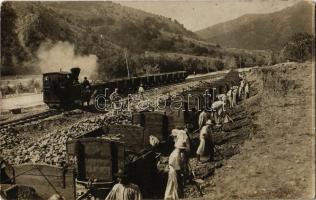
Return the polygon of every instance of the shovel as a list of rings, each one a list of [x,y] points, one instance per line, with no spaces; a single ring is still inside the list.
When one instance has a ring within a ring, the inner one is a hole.
[[[196,177],[194,170],[192,169],[190,164],[188,161],[188,165],[193,176],[193,180],[192,180],[196,186],[198,191],[199,191],[201,197],[203,197],[204,194],[203,193],[201,189],[200,184],[204,183],[204,180],[197,178]]]

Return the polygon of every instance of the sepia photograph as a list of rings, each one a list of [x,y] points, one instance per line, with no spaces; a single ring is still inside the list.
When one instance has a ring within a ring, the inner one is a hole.
[[[1,1],[1,21],[0,110],[0,200],[129,200],[228,199],[315,199],[315,1],[309,0],[192,0],[60,1],[56,0],[38,1]]]

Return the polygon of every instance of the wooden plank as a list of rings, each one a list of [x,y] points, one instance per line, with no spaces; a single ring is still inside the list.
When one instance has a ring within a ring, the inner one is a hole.
[[[34,188],[40,197],[44,199],[48,199],[52,195],[56,193],[51,184],[55,187],[58,192],[67,199],[74,199],[73,191],[74,193],[73,174],[73,169],[69,168],[65,171],[59,167],[48,165],[44,165],[24,164],[26,165],[13,166],[15,170],[16,180],[16,184],[24,185],[30,187]],[[47,178],[49,181],[48,183]],[[65,181],[64,179],[65,176]]]

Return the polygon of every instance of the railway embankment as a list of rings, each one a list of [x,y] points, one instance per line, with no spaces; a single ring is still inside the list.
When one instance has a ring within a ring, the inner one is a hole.
[[[246,75],[251,84],[252,97],[242,103],[232,116],[242,117],[242,113],[247,113],[245,117],[246,122],[239,131],[239,136],[234,129],[227,134],[232,140],[226,144],[232,144],[240,138],[247,136],[243,144],[238,145],[238,153],[222,161],[221,167],[213,171],[213,175],[208,177],[201,186],[205,199],[214,199],[259,198],[304,199],[313,198],[314,178],[311,174],[314,174],[315,167],[314,162],[315,155],[314,146],[315,135],[313,127],[313,91],[312,87],[313,75],[311,63],[287,63],[253,70]],[[199,197],[195,187],[192,186],[189,197]],[[219,144],[218,149],[222,149],[222,145]],[[250,124],[251,129],[245,128]],[[221,154],[225,155],[225,151]]]

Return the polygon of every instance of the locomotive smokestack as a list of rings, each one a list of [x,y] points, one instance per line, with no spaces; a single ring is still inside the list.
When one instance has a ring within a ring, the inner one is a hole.
[[[70,70],[72,74],[74,80],[78,81],[79,77],[78,79],[80,72],[80,68],[76,67],[77,68],[71,68],[71,70]]]

